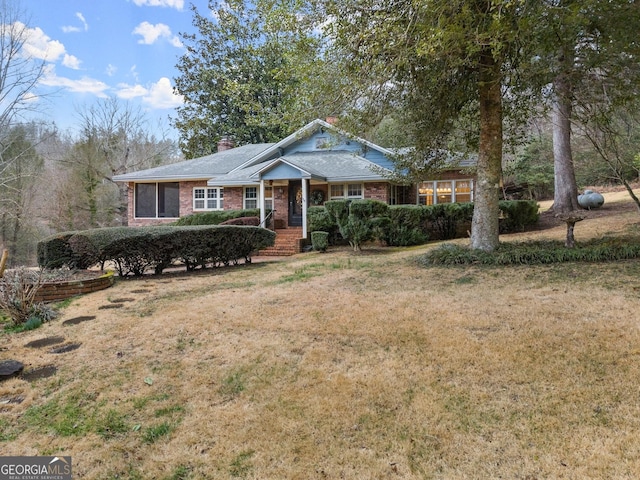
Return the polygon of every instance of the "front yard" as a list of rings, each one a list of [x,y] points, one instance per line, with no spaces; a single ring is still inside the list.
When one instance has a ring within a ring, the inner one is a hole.
[[[355,254],[345,251],[299,255],[282,261],[117,282],[114,287],[75,299],[58,318],[38,330],[2,336],[2,358],[20,358],[28,371],[55,365],[55,375],[31,380],[15,379],[0,383],[0,447],[4,455],[71,455],[77,479],[206,479],[245,478],[265,479],[462,478],[640,478],[640,329],[640,264],[636,261],[607,264],[569,264],[538,267],[479,268],[418,268],[414,258],[433,246]],[[637,231],[637,212],[626,211],[582,222],[575,236]],[[565,235],[562,225],[552,230],[516,235],[512,238]],[[27,343],[49,337],[63,337],[57,344],[34,348]],[[62,353],[52,353],[55,346],[76,345]]]

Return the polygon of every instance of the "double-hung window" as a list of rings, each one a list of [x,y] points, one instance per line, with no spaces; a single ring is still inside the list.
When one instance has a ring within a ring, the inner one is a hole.
[[[360,199],[364,198],[363,193],[363,184],[359,183],[352,183],[348,184],[334,184],[330,185],[330,199]]]
[[[193,210],[223,210],[223,187],[197,187],[193,189]]]
[[[244,209],[254,209],[258,208],[258,187],[245,187],[244,192]]]

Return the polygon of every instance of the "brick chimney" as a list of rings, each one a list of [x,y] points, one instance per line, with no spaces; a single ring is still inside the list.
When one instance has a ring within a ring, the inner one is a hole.
[[[218,142],[217,147],[217,153],[221,152],[234,148],[234,143],[232,139],[228,135],[224,135]]]
[[[336,116],[327,116],[325,122],[332,125],[335,125],[337,121],[338,120]]]

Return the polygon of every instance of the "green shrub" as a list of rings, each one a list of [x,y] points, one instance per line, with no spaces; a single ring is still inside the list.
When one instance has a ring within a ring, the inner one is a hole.
[[[64,232],[49,236],[37,243],[37,257],[38,265],[43,268],[52,269],[67,267],[73,269],[85,269],[91,266],[91,262],[87,264],[87,260],[75,254],[69,243],[69,239],[78,232]]]
[[[473,203],[444,203],[425,207],[427,210],[427,227],[430,234],[430,238],[442,240],[457,238],[465,235],[470,228],[473,215]]]
[[[110,261],[114,262],[120,276],[132,275],[139,276],[152,269],[158,274],[177,261],[182,261],[189,270],[200,266],[236,263],[243,258],[249,263],[251,253],[274,243],[276,233],[259,227],[249,226],[213,226],[188,226],[118,227],[88,230],[76,233],[69,238],[68,243],[75,256],[85,259],[92,264]]]
[[[348,241],[355,251],[360,250],[362,244],[367,241],[382,238],[384,229],[388,221],[386,214],[388,207],[386,203],[375,200],[334,200],[325,203],[325,207],[332,218],[338,226],[340,233],[344,239]]]
[[[328,241],[329,233],[321,231],[315,231],[311,233],[311,239],[313,248],[315,251],[324,252],[328,249]]]
[[[387,213],[389,221],[383,233],[382,239],[388,246],[407,246],[423,244],[427,242],[429,238],[427,227],[428,207],[413,205],[397,205],[395,206],[390,206]]]
[[[310,206],[307,211],[307,216],[308,232],[321,231],[329,233],[328,240],[328,245],[334,245],[338,243],[339,231],[337,223],[335,221],[324,206]]]
[[[539,206],[537,202],[533,200],[522,200],[518,201],[500,201],[499,206],[501,214],[500,225],[500,233],[510,233],[524,230],[528,226],[536,223],[539,218]]]
[[[229,210],[205,212],[196,213],[182,217],[173,224],[177,226],[214,225],[218,225],[224,222],[233,219],[243,217],[259,217],[260,213],[259,209],[247,209],[245,210]]]
[[[436,265],[533,265],[569,262],[598,262],[634,259],[640,258],[640,240],[636,237],[627,237],[623,238],[607,238],[593,240],[569,249],[564,246],[564,242],[558,241],[515,242],[501,243],[498,249],[492,252],[486,252],[464,246],[445,244],[432,250],[419,258],[419,263],[425,266]]]

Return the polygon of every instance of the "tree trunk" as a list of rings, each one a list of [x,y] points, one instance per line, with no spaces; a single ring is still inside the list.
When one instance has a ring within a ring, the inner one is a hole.
[[[572,155],[571,138],[572,92],[571,84],[567,74],[563,71],[553,80],[554,94],[552,118],[553,132],[553,143],[555,186],[553,210],[556,214],[565,213],[579,209],[577,198],[578,194]],[[572,61],[573,57],[561,55],[560,62],[567,70],[571,66],[566,64],[566,58]]]
[[[481,55],[479,64],[480,72],[479,92],[480,108],[480,138],[476,185],[474,200],[474,210],[471,231],[471,248],[486,251],[494,251],[499,245],[499,195],[502,161],[502,100],[500,66],[493,56],[491,50],[487,47]]]

